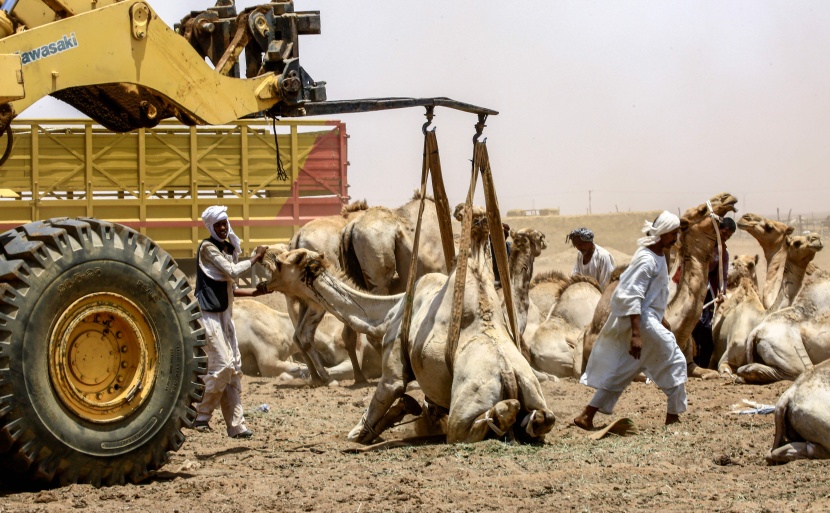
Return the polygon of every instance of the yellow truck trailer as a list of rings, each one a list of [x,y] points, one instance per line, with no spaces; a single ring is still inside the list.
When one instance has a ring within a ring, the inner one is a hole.
[[[209,204],[226,204],[235,229],[250,250],[257,245],[288,241],[295,231],[312,218],[337,214],[348,197],[346,124],[338,121],[310,120],[277,121],[277,143],[271,123],[260,121],[239,121],[229,125],[207,127],[187,126],[165,121],[154,128],[144,128],[116,134],[89,120],[16,120],[12,125],[14,146],[7,162],[0,169],[0,184],[17,194],[17,198],[0,200],[0,233],[34,220],[58,217],[94,217],[124,224],[146,235],[177,259],[193,257],[200,240],[206,236],[199,215]],[[276,156],[278,149],[285,176],[281,180]]]

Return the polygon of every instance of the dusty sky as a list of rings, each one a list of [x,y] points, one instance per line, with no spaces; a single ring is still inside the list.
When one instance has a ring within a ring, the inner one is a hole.
[[[485,133],[502,209],[560,207],[563,214],[583,214],[590,205],[593,213],[664,208],[674,211],[697,204],[723,189],[739,197],[739,211],[813,213],[830,214],[825,198],[830,190],[830,1],[806,1],[528,0],[521,2],[470,0],[404,2],[397,0],[295,0],[296,10],[321,10],[322,35],[301,37],[301,63],[316,81],[326,81],[329,100],[387,96],[446,97],[499,110],[500,114],[489,119]],[[351,197],[389,206],[402,204],[418,184],[421,166],[423,109],[340,116],[348,125]],[[451,202],[463,200],[469,177],[475,116],[438,108],[435,122]],[[212,0],[150,1],[170,26],[191,10],[213,6]],[[55,116],[54,106],[39,103],[22,116]],[[238,0],[240,9],[260,2]]]

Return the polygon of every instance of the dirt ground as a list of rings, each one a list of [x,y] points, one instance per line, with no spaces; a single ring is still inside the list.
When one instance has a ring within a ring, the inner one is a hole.
[[[370,387],[356,388],[348,380],[335,387],[286,386],[268,378],[245,377],[243,397],[249,427],[256,433],[252,440],[240,441],[226,438],[220,411],[212,419],[213,432],[201,433],[185,429],[188,440],[161,471],[142,484],[97,489],[83,484],[56,489],[27,491],[0,483],[0,513],[82,511],[93,513],[128,511],[167,513],[281,511],[357,512],[592,511],[697,511],[728,512],[830,511],[830,475],[827,461],[805,461],[770,467],[763,462],[773,436],[773,415],[735,414],[732,410],[748,408],[741,400],[773,405],[790,381],[766,386],[737,385],[721,380],[688,382],[689,409],[678,425],[664,428],[665,398],[655,386],[635,382],[624,394],[613,417],[597,416],[599,425],[619,417],[630,417],[640,429],[639,435],[593,440],[570,422],[590,398],[593,391],[570,378],[542,384],[550,408],[555,412],[558,421],[542,446],[521,446],[493,440],[467,445],[429,445],[358,454],[344,452],[357,446],[344,440],[367,407],[377,380]],[[559,246],[542,255],[549,263],[536,271],[572,266],[573,252]],[[735,240],[733,254],[760,251],[752,240]],[[386,432],[386,440],[410,435],[411,424]],[[548,236],[560,241],[560,233]]]

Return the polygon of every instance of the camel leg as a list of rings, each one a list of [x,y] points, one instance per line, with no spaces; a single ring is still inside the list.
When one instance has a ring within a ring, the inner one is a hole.
[[[830,459],[830,451],[819,444],[815,444],[808,442],[793,442],[769,451],[766,456],[767,463],[771,465],[787,463],[791,461],[803,459]]]
[[[784,380],[793,379],[793,377],[779,369],[758,363],[751,363],[737,369],[738,381],[748,384],[767,384]]]
[[[400,338],[396,337],[393,342],[384,345],[382,377],[378,384],[369,406],[361,421],[349,432],[347,439],[353,441],[364,444],[369,444],[379,436],[381,432],[375,428],[386,415],[395,400],[404,395],[407,383],[405,376],[411,375],[409,364],[402,355]],[[400,325],[389,327],[397,333]]]
[[[294,340],[308,366],[309,373],[313,384],[318,385],[322,385],[329,384],[332,380],[325,368],[319,354],[313,349],[313,343],[317,328],[326,311],[311,308],[306,304],[301,304],[298,319],[298,325],[295,327]]]
[[[389,409],[376,425],[374,429],[378,434],[400,422],[407,415],[420,416],[423,411],[417,400],[408,395],[404,394]]]
[[[687,373],[688,377],[693,377],[705,380],[706,379],[711,379],[719,377],[718,371],[711,369],[705,369],[697,365],[693,362],[687,360]]]
[[[274,361],[262,362],[258,364],[261,377],[277,377],[283,379],[307,379],[309,376],[309,371],[306,365],[279,360]]]
[[[360,365],[360,361],[356,352],[358,334],[351,328],[344,325],[341,335],[353,369],[354,381],[356,385],[364,385],[368,383],[368,381],[362,371]]]
[[[447,443],[473,443],[483,440],[490,432],[499,437],[507,433],[516,421],[521,405],[517,399],[506,399],[498,402],[491,408],[473,418],[468,417],[463,412],[451,411],[449,417],[447,439]]]

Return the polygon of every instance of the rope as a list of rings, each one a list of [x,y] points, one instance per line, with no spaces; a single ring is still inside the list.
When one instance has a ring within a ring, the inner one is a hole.
[[[489,415],[490,411],[489,408],[485,413],[484,418],[476,420],[473,424],[479,424],[485,421],[490,428],[490,429],[500,437],[504,435],[507,431],[502,430],[494,423],[492,417],[491,419]]]
[[[535,438],[536,436],[533,426],[533,421],[537,413],[537,410],[533,410],[532,412],[525,417],[521,424],[521,427],[525,427],[526,433],[531,437]]]
[[[279,145],[278,138],[276,130],[276,124],[277,118],[273,116],[272,121],[272,127],[274,136],[274,140],[276,148],[277,177],[281,181],[288,181],[289,179],[282,162],[281,158]]]

